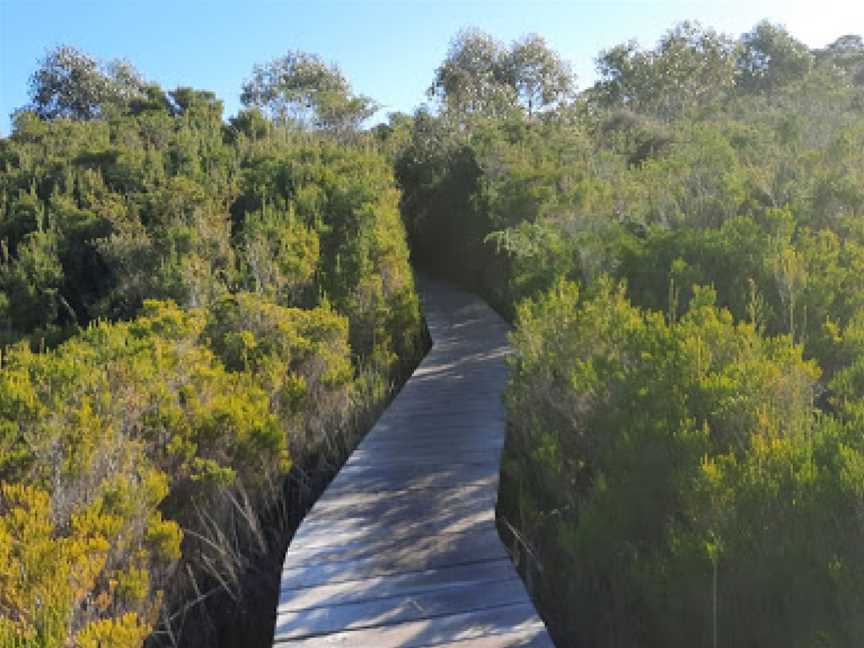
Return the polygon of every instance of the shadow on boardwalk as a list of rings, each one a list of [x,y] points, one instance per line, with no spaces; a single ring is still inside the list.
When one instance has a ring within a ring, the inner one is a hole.
[[[335,646],[388,648],[451,645],[467,648],[551,647],[551,642],[496,532],[495,513],[500,456],[505,434],[505,414],[500,398],[506,383],[507,325],[477,297],[440,283],[424,280],[420,286],[433,348],[307,516],[292,541],[284,561],[273,645],[286,647]]]

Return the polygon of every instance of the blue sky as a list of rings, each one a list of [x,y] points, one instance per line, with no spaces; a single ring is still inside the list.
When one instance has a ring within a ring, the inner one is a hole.
[[[9,112],[27,102],[27,79],[47,49],[60,44],[74,45],[101,59],[128,58],[146,77],[169,89],[182,84],[214,91],[225,103],[227,116],[238,110],[240,87],[255,63],[269,61],[292,48],[315,52],[340,66],[356,90],[382,103],[381,117],[393,110],[410,111],[424,100],[424,93],[453,36],[461,27],[476,26],[507,42],[536,31],[573,64],[583,88],[594,80],[594,58],[600,50],[634,37],[649,46],[678,20],[694,19],[736,36],[764,17],[784,24],[793,34],[813,47],[821,46],[846,33],[864,33],[864,3],[860,0],[828,0],[803,2],[771,0],[617,2],[482,0],[461,1],[449,0],[295,0],[271,1],[213,0],[0,0],[0,134],[9,134]]]

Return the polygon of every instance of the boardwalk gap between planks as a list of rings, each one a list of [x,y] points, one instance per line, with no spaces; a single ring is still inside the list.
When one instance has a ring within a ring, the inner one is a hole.
[[[505,434],[505,413],[501,400],[506,381],[507,324],[479,298],[445,284],[425,279],[418,283],[433,347],[306,517],[285,554],[273,646],[284,648],[343,646],[351,648],[406,648],[453,645],[459,648],[554,647],[496,532],[495,512],[501,452]]]

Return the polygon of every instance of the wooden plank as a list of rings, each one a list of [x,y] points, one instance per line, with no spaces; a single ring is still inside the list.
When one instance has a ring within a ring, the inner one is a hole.
[[[326,511],[341,511],[355,507],[362,507],[379,503],[386,504],[396,499],[420,497],[424,499],[432,499],[444,505],[454,500],[460,500],[481,494],[488,495],[494,493],[489,483],[462,485],[447,485],[437,489],[409,489],[390,491],[345,490],[338,494],[328,493],[328,497],[320,499],[314,506],[310,514],[319,515]]]
[[[329,634],[324,638],[313,637],[301,639],[276,639],[276,644],[294,648],[319,648],[323,646],[344,646],[354,648],[419,648],[426,646],[447,645],[455,642],[507,634],[522,633],[541,630],[543,626],[530,603],[518,603],[485,610],[473,611],[430,619]]]
[[[513,579],[514,572],[509,557],[498,560],[462,565],[449,566],[395,575],[375,577],[339,583],[333,583],[307,588],[281,589],[278,611],[295,611],[326,606],[422,593],[459,585],[486,584]]]
[[[350,542],[320,546],[296,548],[287,554],[282,568],[298,568],[313,564],[333,563],[385,555],[389,558],[402,554],[427,555],[443,551],[445,547],[455,546],[460,548],[494,542],[496,531],[494,524],[490,522],[465,530],[434,535],[426,535],[403,538],[381,537],[368,540],[357,540]]]
[[[449,512],[438,512],[429,519],[405,521],[397,525],[384,525],[373,523],[359,524],[357,520],[311,520],[303,525],[291,541],[291,548],[322,546],[362,541],[372,541],[382,538],[405,538],[461,532],[484,525],[495,520],[494,510],[481,508],[470,514],[453,514]]]
[[[344,630],[351,630],[432,618],[474,610],[480,610],[521,603],[529,603],[523,583],[517,578],[499,582],[492,587],[485,583],[451,587],[431,592],[339,605],[330,606],[296,612],[283,612],[277,614],[275,634],[277,640],[284,638],[289,639],[328,634]]]
[[[397,539],[420,536],[421,531],[429,535],[437,535],[451,533],[460,533],[482,525],[489,520],[494,518],[494,504],[481,500],[475,500],[467,505],[445,510],[437,510],[430,507],[412,506],[390,515],[385,518],[345,516],[311,516],[292,540],[292,545],[298,548],[319,545],[342,545],[363,540],[369,542],[388,537]],[[417,512],[424,510],[429,511],[425,516]]]
[[[371,451],[359,450],[354,453],[344,467],[388,467],[401,465],[416,466],[431,464],[437,466],[444,464],[461,465],[480,465],[493,463],[497,466],[500,461],[500,448],[496,449],[465,450],[458,453],[448,451],[446,445],[443,444],[434,450],[430,449],[422,453],[414,453],[409,446],[384,446]]]
[[[430,433],[418,434],[413,434],[409,432],[384,434],[368,439],[358,446],[357,451],[365,451],[374,450],[378,448],[399,447],[419,453],[437,448],[443,445],[456,452],[460,450],[486,450],[497,451],[502,448],[505,440],[503,435],[497,432],[471,434],[464,431],[453,431],[443,430]]]
[[[385,494],[378,497],[369,496],[353,503],[340,504],[341,498],[332,503],[328,501],[315,506],[308,515],[309,522],[318,522],[322,520],[347,519],[360,521],[371,520],[384,524],[397,523],[406,518],[413,519],[431,519],[436,512],[448,511],[460,514],[473,512],[481,508],[495,505],[496,493],[487,488],[469,487],[429,490],[403,490],[401,495]]]
[[[502,544],[487,536],[478,537],[474,534],[448,534],[457,537],[451,541],[441,540],[439,546],[423,551],[407,548],[387,554],[374,555],[343,561],[315,563],[298,567],[283,568],[281,582],[285,588],[297,588],[362,579],[368,577],[419,571],[450,565],[464,564],[501,559],[508,556]],[[439,538],[446,538],[443,533]]]
[[[555,648],[544,627],[535,627],[529,630],[493,635],[451,643],[452,648]]]
[[[498,430],[494,430],[490,424],[475,432],[468,428],[429,427],[418,429],[405,426],[383,430],[366,438],[363,443],[359,444],[355,452],[365,450],[370,447],[384,446],[388,445],[392,446],[401,444],[405,446],[429,444],[434,442],[449,443],[460,441],[467,443],[472,443],[482,449],[485,444],[501,443],[504,439],[504,435]]]
[[[395,398],[402,398],[406,399],[420,395],[425,398],[432,399],[461,398],[467,394],[474,398],[486,397],[494,399],[500,399],[502,395],[502,390],[495,385],[483,385],[482,387],[477,384],[471,385],[470,391],[466,391],[462,385],[456,385],[451,387],[440,384],[436,385],[435,390],[430,392],[428,380],[427,382],[419,380],[413,383],[406,383],[399,395]]]
[[[424,414],[435,416],[442,414],[459,414],[463,412],[472,412],[478,410],[500,409],[502,405],[501,399],[488,396],[481,398],[471,398],[463,393],[458,399],[454,397],[448,398],[436,394],[432,397],[427,396],[423,398],[410,396],[393,402],[381,418],[385,419],[389,416],[405,411],[409,413]]]
[[[409,422],[403,421],[388,421],[380,423],[366,438],[371,441],[392,434],[403,436],[409,434],[418,436],[448,433],[465,435],[469,433],[495,433],[503,435],[502,426],[503,421],[491,420],[479,422],[466,422],[459,420],[445,421],[430,419],[421,419]]]
[[[430,390],[424,387],[415,386],[412,384],[399,392],[391,402],[390,407],[407,407],[410,403],[411,407],[425,407],[443,404],[453,406],[452,396],[448,396],[448,392],[442,389]],[[474,384],[468,393],[463,390],[458,393],[459,399],[458,404],[468,408],[484,404],[501,402],[501,393],[496,389],[481,389]],[[449,392],[454,393],[454,389]]]
[[[336,478],[341,477],[352,480],[356,479],[361,480],[371,474],[382,474],[395,479],[432,477],[436,475],[451,477],[455,482],[462,481],[472,481],[476,478],[482,478],[492,473],[497,474],[499,469],[498,456],[492,456],[482,461],[463,461],[456,457],[446,464],[425,462],[421,460],[408,464],[399,466],[393,466],[388,463],[382,463],[378,465],[363,464],[347,461]]]
[[[362,471],[358,468],[351,474],[341,479],[339,474],[326,490],[326,497],[336,497],[346,493],[443,488],[462,486],[467,487],[486,484],[497,490],[498,471],[488,467],[474,467],[469,471],[462,466],[452,466],[448,469],[420,471],[403,468],[391,473],[370,467]]]
[[[340,493],[346,491],[384,491],[449,487],[457,484],[468,485],[490,482],[497,491],[498,475],[497,466],[490,464],[478,466],[453,466],[448,469],[431,469],[437,467],[417,466],[413,469],[403,466],[391,471],[384,471],[370,468],[362,469],[358,468],[342,478],[338,475],[325,494]]]
[[[445,405],[434,408],[414,408],[408,407],[396,409],[389,411],[380,418],[379,424],[383,426],[397,424],[413,426],[414,423],[424,420],[433,420],[437,426],[445,426],[449,423],[454,423],[463,427],[477,423],[489,422],[504,423],[506,419],[505,410],[502,404],[488,404],[482,407],[468,408],[449,408]]]
[[[408,446],[420,446],[437,442],[454,443],[459,442],[473,444],[479,447],[484,447],[484,444],[500,445],[506,439],[501,431],[492,429],[479,430],[475,433],[469,429],[435,428],[430,428],[418,431],[405,428],[385,431],[367,438],[358,446],[358,450],[381,446],[402,444]]]
[[[380,450],[386,452],[391,450],[420,455],[437,451],[443,448],[449,448],[452,454],[463,452],[485,452],[491,457],[498,457],[504,445],[505,438],[500,435],[486,435],[476,438],[462,434],[441,434],[419,437],[384,436],[370,441],[355,450],[370,453]]]

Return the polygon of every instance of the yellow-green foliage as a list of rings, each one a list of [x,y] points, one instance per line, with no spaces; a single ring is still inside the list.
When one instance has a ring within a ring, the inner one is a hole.
[[[419,345],[420,319],[393,175],[385,158],[369,148],[289,132],[252,111],[228,126],[222,120],[222,104],[210,93],[181,87],[169,93],[150,85],[143,96],[111,107],[94,120],[42,119],[25,110],[16,116],[12,136],[0,140],[0,481],[3,485],[0,596],[0,646],[14,639],[26,645],[137,646],[152,629],[164,600],[163,620],[199,596],[198,583],[237,587],[240,571],[269,541],[260,519],[281,493],[282,476],[298,463],[305,469],[340,459],[329,454],[350,441],[353,423],[382,398],[397,372],[414,361]]]
[[[312,310],[282,307],[249,293],[238,293],[216,304],[211,311],[204,334],[210,345],[228,369],[237,372],[249,372],[270,396],[271,408],[290,431],[289,442],[294,453],[314,452],[327,435],[332,435],[348,412],[350,391],[353,374],[348,343],[348,320],[327,306]]]
[[[251,154],[244,176],[246,191],[237,202],[247,210],[242,228],[247,241],[246,264],[258,264],[262,272],[253,272],[255,291],[281,294],[282,303],[294,304],[281,285],[290,274],[298,277],[294,285],[302,288],[310,274],[309,263],[317,259],[315,289],[326,295],[336,309],[349,317],[351,349],[378,370],[398,367],[402,359],[413,357],[416,352],[416,332],[419,326],[419,308],[408,263],[408,250],[399,209],[399,195],[386,160],[379,154],[324,142],[287,151],[276,158],[258,153]],[[277,222],[287,223],[279,237],[270,236],[269,253],[260,253],[260,239]]]
[[[524,555],[558,646],[858,646],[863,635],[860,483],[864,422],[864,230],[860,225],[864,209],[864,40],[850,35],[814,51],[777,26],[763,22],[736,41],[692,22],[673,26],[653,49],[626,42],[598,55],[598,82],[568,105],[532,115],[477,104],[469,117],[458,113],[443,86],[442,112],[395,118],[378,133],[393,147],[406,225],[416,263],[482,293],[509,315],[518,313],[517,360],[509,392],[513,429],[505,456],[499,514],[515,532],[512,548]],[[448,58],[441,69],[458,70],[458,82],[493,95],[507,84]]]
[[[13,136],[0,141],[0,239],[6,247],[0,255],[0,341],[24,339],[54,343],[95,318],[132,318],[146,299],[170,299],[185,307],[205,307],[238,290],[250,290],[284,306],[312,307],[328,301],[349,320],[351,346],[358,359],[380,373],[395,370],[415,354],[420,319],[393,173],[386,158],[367,146],[349,146],[326,139],[302,137],[269,125],[265,137],[248,137],[241,120],[229,130],[221,122],[221,103],[207,92],[178,89],[168,94],[152,86],[150,100],[84,124],[63,118],[45,123],[26,111],[17,116]]]
[[[563,631],[597,645],[710,645],[714,604],[713,578],[718,579],[719,636],[731,645],[750,645],[770,638],[772,645],[852,645],[862,631],[864,552],[860,546],[864,444],[857,428],[813,411],[819,370],[788,337],[764,338],[747,322],[735,323],[730,313],[715,306],[713,290],[697,288],[686,312],[676,322],[632,306],[621,288],[604,279],[584,298],[575,284],[559,283],[547,294],[519,307],[512,380],[507,397],[513,428],[506,457],[503,497],[547,568],[554,563],[557,577],[540,581],[543,599],[566,600],[574,613],[559,622]]]
[[[0,417],[3,433],[0,462],[4,483],[0,543],[5,573],[0,580],[0,595],[9,636],[36,637],[58,647],[74,635],[81,646],[111,640],[112,645],[135,645],[150,632],[165,587],[180,556],[181,528],[192,533],[185,546],[205,537],[196,554],[219,550],[205,534],[235,523],[231,493],[239,488],[254,498],[269,498],[271,485],[291,464],[289,445],[298,453],[311,452],[323,433],[339,430],[347,413],[352,379],[347,320],[328,308],[308,310],[283,308],[247,293],[222,301],[212,312],[179,309],[174,303],[147,301],[139,317],[128,323],[99,323],[50,352],[34,353],[22,343],[5,351],[0,379]]]
[[[117,551],[116,539],[123,526],[121,518],[104,509],[101,502],[92,503],[70,517],[65,524],[58,525],[48,492],[30,486],[8,483],[0,485],[0,627],[0,645],[14,647],[60,648],[68,645],[97,646],[99,640],[111,640],[111,646],[137,648],[149,632],[158,600],[148,599],[149,589],[145,571],[143,587],[136,587],[134,571],[112,570],[109,565]],[[175,533],[173,551],[179,549],[179,535]]]

